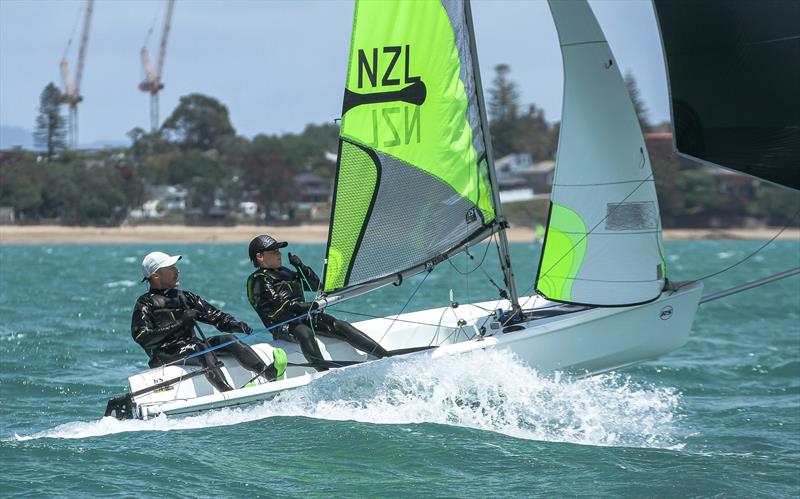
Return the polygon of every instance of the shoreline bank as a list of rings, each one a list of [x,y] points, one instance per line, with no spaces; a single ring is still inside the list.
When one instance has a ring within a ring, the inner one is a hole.
[[[51,244],[107,244],[182,243],[247,243],[256,235],[266,233],[293,243],[327,243],[328,227],[327,223],[295,226],[279,226],[243,225],[232,227],[198,227],[149,225],[107,228],[90,227],[40,226],[20,226],[6,225],[0,226],[0,245]],[[723,239],[746,240],[770,240],[782,229],[777,227],[752,229],[664,229],[664,240],[718,240]],[[509,228],[508,237],[511,242],[532,242],[537,239],[533,228]],[[788,228],[776,239],[800,241],[800,228]]]

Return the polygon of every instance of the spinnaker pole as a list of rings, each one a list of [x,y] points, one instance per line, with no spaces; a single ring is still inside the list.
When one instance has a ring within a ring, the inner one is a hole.
[[[501,226],[498,235],[500,250],[500,262],[512,307],[514,312],[520,311],[519,299],[511,263],[508,241],[506,232],[507,222],[502,213],[501,204],[495,170],[492,145],[483,93],[476,43],[471,11],[471,5],[469,0],[464,0],[467,27],[469,34],[471,56],[479,110],[483,131],[484,143],[486,152],[489,178],[492,190],[492,196],[497,223]]]
[[[753,281],[725,290],[702,297],[699,304],[703,304],[753,288],[791,276],[800,273],[800,267],[796,267],[768,277]]]

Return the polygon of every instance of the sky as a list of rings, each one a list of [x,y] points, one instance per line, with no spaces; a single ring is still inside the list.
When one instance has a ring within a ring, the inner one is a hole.
[[[196,92],[215,97],[228,107],[233,125],[241,136],[301,132],[306,124],[331,122],[340,116],[352,21],[353,2],[341,0],[260,1],[256,0],[176,0],[162,78],[165,87],[160,94],[160,121],[165,119],[177,105],[180,96]],[[165,0],[96,0],[91,24],[81,91],[85,99],[79,106],[79,141],[82,146],[104,141],[127,141],[125,134],[135,127],[149,128],[149,96],[136,88],[144,76],[139,53],[152,25],[148,46],[152,59],[157,58]],[[59,63],[72,36],[67,58],[75,72],[85,0],[0,0],[0,126],[33,129],[41,91],[50,81],[62,87]],[[489,89],[496,64],[509,64],[524,107],[532,103],[543,109],[548,122],[560,120],[563,78],[558,38],[547,4],[539,0],[473,0],[472,8],[483,86]],[[666,76],[654,14],[650,0],[597,0],[589,1],[623,72],[630,70],[635,76],[652,122],[669,120]]]

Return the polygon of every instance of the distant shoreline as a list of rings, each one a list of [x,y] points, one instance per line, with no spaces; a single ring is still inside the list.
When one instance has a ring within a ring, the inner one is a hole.
[[[0,245],[51,244],[90,244],[203,243],[247,243],[256,235],[266,233],[293,243],[327,243],[328,227],[327,223],[295,226],[269,226],[241,225],[233,227],[203,227],[148,225],[105,228],[93,227],[37,226],[0,225]],[[769,240],[777,234],[781,228],[770,228],[752,229],[666,229],[663,237],[668,240],[736,239],[741,240]],[[509,240],[515,242],[531,242],[535,240],[535,230],[521,227],[508,230]],[[800,241],[800,228],[788,228],[777,239]]]

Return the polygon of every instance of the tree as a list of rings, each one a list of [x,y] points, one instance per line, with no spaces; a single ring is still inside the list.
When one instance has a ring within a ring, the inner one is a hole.
[[[61,93],[53,83],[49,83],[44,89],[40,96],[40,100],[39,115],[37,116],[34,134],[34,142],[36,146],[46,151],[48,161],[59,151],[66,149],[66,136],[65,121],[60,112],[60,107],[59,100]]]
[[[31,153],[21,153],[13,152],[6,155],[0,155],[0,205],[12,206],[20,219],[36,218],[38,209],[42,202],[41,190],[43,185],[41,170],[33,159],[29,157]]]
[[[625,75],[624,80],[640,124],[641,129],[643,133],[650,132],[652,128],[648,118],[648,111],[641,97],[641,94],[634,76],[632,72],[628,70]]]
[[[513,121],[517,116],[519,105],[519,97],[516,84],[508,79],[508,75],[510,72],[510,66],[506,64],[500,64],[494,67],[496,73],[489,91],[489,118],[493,121]]]
[[[179,104],[164,124],[161,129],[168,141],[176,144],[183,150],[197,149],[205,151],[215,147],[218,140],[226,137],[235,135],[235,130],[230,121],[227,107],[214,98],[200,94],[190,94],[180,98]]]

